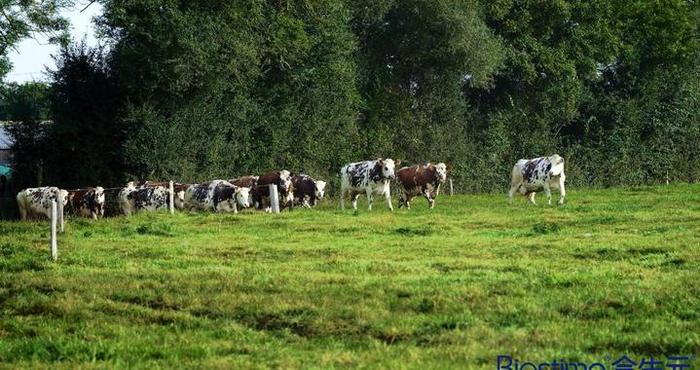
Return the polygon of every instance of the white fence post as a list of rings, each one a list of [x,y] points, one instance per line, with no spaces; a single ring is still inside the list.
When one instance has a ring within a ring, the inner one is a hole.
[[[280,213],[279,200],[279,195],[278,190],[276,184],[271,184],[270,183],[269,188],[271,207],[271,211],[274,213]]]
[[[450,187],[450,196],[454,195],[453,185],[453,181],[450,177],[449,181]]]
[[[169,181],[169,206],[171,215],[174,215],[175,206],[174,205],[174,183],[171,179],[171,181]]]
[[[52,200],[51,211],[51,256],[54,261],[56,261],[58,252],[57,251],[57,227],[58,209],[56,200]]]

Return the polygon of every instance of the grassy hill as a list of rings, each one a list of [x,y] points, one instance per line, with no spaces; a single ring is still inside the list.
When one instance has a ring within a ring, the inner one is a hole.
[[[634,358],[700,354],[700,185],[674,186],[571,191],[566,206],[527,205],[523,197],[509,207],[503,195],[441,196],[432,212],[423,199],[415,201],[413,210],[390,213],[380,201],[372,212],[339,211],[335,202],[314,210],[298,210],[278,215],[245,212],[241,214],[148,214],[99,220],[69,219],[65,234],[60,236],[58,263],[48,261],[48,222],[0,222],[0,367],[88,367],[319,368],[365,367],[402,368],[494,368],[498,354],[508,354],[523,360],[611,361],[624,354]]]

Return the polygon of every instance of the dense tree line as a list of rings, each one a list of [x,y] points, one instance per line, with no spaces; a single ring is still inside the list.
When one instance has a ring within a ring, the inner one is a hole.
[[[514,160],[557,152],[566,158],[571,183],[601,186],[676,181],[697,181],[700,176],[700,71],[699,42],[700,6],[697,1],[527,0],[470,1],[464,0],[320,0],[308,1],[100,0],[106,12],[97,20],[108,49],[92,50],[80,44],[63,49],[48,94],[54,123],[48,136],[53,139],[44,181],[66,186],[120,184],[127,178],[175,178],[187,182],[283,168],[329,178],[347,161],[386,156],[412,163],[441,160],[453,164],[456,182],[462,190],[481,191],[503,190]]]

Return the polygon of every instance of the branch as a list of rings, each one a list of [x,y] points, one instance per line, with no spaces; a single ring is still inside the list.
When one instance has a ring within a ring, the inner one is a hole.
[[[83,12],[94,3],[97,1],[95,0],[91,0],[80,12],[82,13]]]

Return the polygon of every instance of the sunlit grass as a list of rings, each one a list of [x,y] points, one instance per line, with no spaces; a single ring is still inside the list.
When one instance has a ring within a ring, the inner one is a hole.
[[[279,215],[245,212],[238,215],[202,214],[141,214],[133,217],[97,220],[70,219],[59,243],[59,262],[48,260],[48,222],[0,222],[0,367],[82,366],[123,367],[277,367],[493,368],[498,353],[543,361],[559,358],[590,361],[623,354],[637,357],[700,353],[700,185],[670,186],[577,191],[572,188],[566,206],[528,206],[522,198],[509,207],[504,195],[441,196],[432,212],[424,200],[415,199],[413,209],[390,213],[379,201],[369,213],[361,203],[359,212],[339,211],[335,200],[315,210],[297,210]]]

